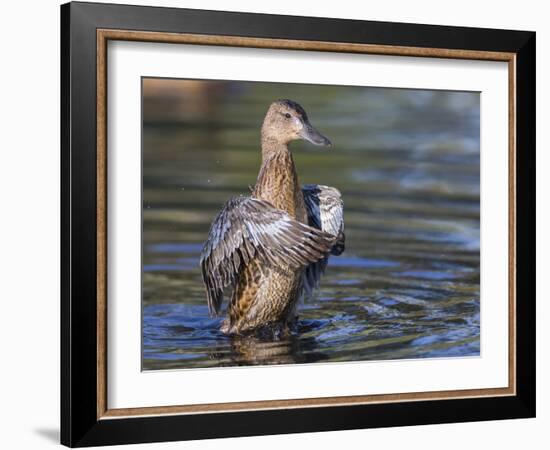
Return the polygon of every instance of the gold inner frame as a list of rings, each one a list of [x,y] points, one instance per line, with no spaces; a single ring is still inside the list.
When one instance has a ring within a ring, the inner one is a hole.
[[[97,29],[97,38],[97,219],[97,419],[108,419],[133,416],[142,416],[229,412],[255,410],[334,406],[412,401],[454,399],[480,397],[512,396],[516,394],[516,198],[515,140],[516,120],[516,53],[434,48],[428,48],[317,41],[307,41],[229,36],[167,33],[107,29]],[[509,293],[508,297],[509,317],[509,343],[508,387],[498,388],[457,390],[314,398],[217,403],[194,405],[154,406],[146,407],[109,409],[107,402],[107,220],[107,46],[108,40],[114,40],[242,47],[388,55],[397,56],[422,57],[500,61],[508,63],[509,83],[509,136],[508,155],[509,225],[508,236],[509,258]]]

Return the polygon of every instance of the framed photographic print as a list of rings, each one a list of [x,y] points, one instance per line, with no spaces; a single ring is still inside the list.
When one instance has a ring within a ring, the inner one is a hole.
[[[70,2],[61,7],[62,110],[62,344],[62,444],[84,446],[532,417],[535,413],[535,169],[535,33],[531,32]]]

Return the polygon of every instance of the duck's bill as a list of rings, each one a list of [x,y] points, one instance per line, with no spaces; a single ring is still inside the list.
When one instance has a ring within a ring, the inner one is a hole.
[[[322,146],[331,146],[332,144],[330,140],[319,132],[312,126],[308,123],[304,123],[304,127],[302,128],[301,137],[315,145]]]

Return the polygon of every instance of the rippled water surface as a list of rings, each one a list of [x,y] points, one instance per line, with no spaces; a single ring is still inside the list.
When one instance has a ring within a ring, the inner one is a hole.
[[[256,364],[302,363],[480,355],[479,245],[479,95],[474,93],[250,83],[188,82],[169,80],[145,80],[143,110],[143,368],[147,370]],[[227,337],[218,331],[222,318],[209,318],[198,264],[200,251],[210,224],[225,201],[235,195],[248,193],[260,166],[259,131],[268,104],[276,98],[290,98],[299,102],[308,112],[312,123],[334,142],[328,151],[302,142],[291,144],[301,183],[329,184],[341,190],[345,204],[346,250],[340,257],[332,257],[317,294],[300,305],[298,329],[294,335],[278,341]]]

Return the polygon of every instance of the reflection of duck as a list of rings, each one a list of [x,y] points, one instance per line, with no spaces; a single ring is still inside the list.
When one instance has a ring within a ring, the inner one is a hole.
[[[223,298],[223,288],[232,285],[233,291],[227,316],[221,330],[230,334],[240,334],[254,330],[267,329],[284,333],[296,318],[296,305],[304,291],[309,292],[317,285],[329,254],[340,254],[344,250],[343,207],[339,191],[331,187],[316,185],[300,187],[292,155],[287,145],[294,140],[305,139],[316,145],[329,146],[330,141],[313,128],[303,108],[292,100],[280,100],[271,104],[262,126],[262,165],[251,197],[240,197],[229,200],[213,222],[201,255],[201,267],[211,314],[218,314]]]
[[[237,335],[231,336],[231,359],[233,364],[238,365],[251,365],[292,364],[314,362],[319,362],[324,360],[328,357],[323,353],[319,351],[318,342],[312,337],[304,338],[304,337],[291,334],[280,339],[274,340],[269,336],[244,335],[244,336]],[[227,354],[221,356],[227,358]]]

